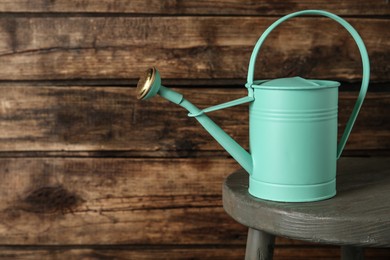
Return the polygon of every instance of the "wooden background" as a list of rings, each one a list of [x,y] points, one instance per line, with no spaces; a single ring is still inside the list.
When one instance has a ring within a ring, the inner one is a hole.
[[[1,0],[0,8],[0,259],[243,259],[246,239],[246,228],[236,223],[224,213],[221,203],[221,187],[224,177],[239,167],[184,110],[159,98],[149,102],[138,102],[135,98],[135,86],[138,77],[148,66],[155,65],[160,69],[164,85],[176,87],[201,108],[245,96],[245,81],[249,59],[254,43],[264,30],[281,15],[304,9],[324,9],[342,16],[359,31],[366,44],[371,61],[372,79],[369,92],[345,150],[343,156],[390,156],[389,110],[390,98],[390,19],[390,4],[384,0],[305,1],[239,0],[220,1],[126,0]],[[342,82],[339,114],[340,130],[344,127],[357,95],[361,73],[360,57],[354,42],[339,25],[325,18],[303,17],[289,21],[272,33],[258,57],[256,79],[299,75],[305,77],[338,80]],[[278,238],[274,259],[338,259],[338,248]],[[247,148],[247,106],[240,106],[210,114],[230,134]],[[386,249],[367,249],[367,259],[388,259],[390,252]]]

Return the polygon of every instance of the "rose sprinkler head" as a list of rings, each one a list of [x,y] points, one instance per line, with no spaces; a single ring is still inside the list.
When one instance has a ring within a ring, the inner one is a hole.
[[[144,100],[146,100],[153,97],[157,94],[160,89],[161,85],[161,79],[158,70],[154,67],[151,68],[147,69],[143,75],[140,78],[137,84],[137,89],[136,87],[137,95],[137,99]]]

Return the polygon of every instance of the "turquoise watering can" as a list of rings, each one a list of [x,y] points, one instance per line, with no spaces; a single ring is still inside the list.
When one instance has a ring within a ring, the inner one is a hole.
[[[338,16],[325,11],[315,10],[306,10],[287,15],[274,22],[263,34],[256,43],[250,59],[246,86],[249,96],[201,110],[188,101],[179,93],[162,86],[159,72],[154,68],[150,68],[140,79],[137,85],[137,99],[146,100],[158,94],[164,98],[187,109],[190,117],[194,117],[216,140],[249,174],[249,193],[255,197],[268,200],[287,202],[303,202],[323,200],[336,195],[336,162],[342,152],[358,114],[367,91],[370,71],[368,55],[362,39],[353,27],[347,22]],[[310,80],[297,77],[268,80],[254,81],[254,68],[256,59],[261,46],[270,32],[281,23],[288,19],[301,15],[323,16],[333,19],[343,26],[351,35],[356,42],[360,51],[363,67],[363,75],[361,88],[358,98],[340,141],[337,146],[337,131],[338,87],[340,83],[334,81],[318,80]],[[250,154],[245,150],[208,117],[205,113],[241,104],[249,102],[249,130]]]

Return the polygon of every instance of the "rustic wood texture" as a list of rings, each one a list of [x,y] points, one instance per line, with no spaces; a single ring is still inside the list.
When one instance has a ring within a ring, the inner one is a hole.
[[[54,1],[40,0],[31,1],[27,0],[3,0],[0,4],[0,12],[22,12],[33,13],[37,12],[64,13],[118,13],[141,14],[200,15],[198,14],[217,15],[281,15],[299,10],[308,9],[325,9],[338,14],[351,15],[386,15],[390,14],[390,8],[387,1],[373,0],[374,1],[356,0],[345,0],[336,2],[323,0],[306,1],[300,0],[283,1],[265,0],[261,1],[255,0],[228,0],[230,1],[216,0],[186,1],[158,0],[124,0],[120,1],[104,0],[58,0]]]
[[[259,230],[249,228],[247,237],[247,241],[245,255],[245,260],[255,260],[259,259],[264,260],[272,260],[273,258],[274,252],[275,236]]]
[[[223,192],[223,204],[226,211],[235,219],[246,226],[274,234],[302,240],[342,245],[390,247],[390,202],[387,197],[390,190],[390,157],[382,158],[343,158],[339,160],[337,182],[337,195],[332,199],[309,203],[279,203],[257,199],[248,194],[248,176],[243,170],[239,171],[229,176],[224,183]]]
[[[0,174],[2,178],[0,185],[0,245],[55,245],[59,246],[114,245],[181,245],[214,246],[218,244],[244,246],[247,229],[230,218],[222,209],[221,184],[233,169],[239,169],[238,164],[233,160],[209,158],[174,159],[160,158],[155,159],[89,158],[0,158]],[[310,244],[278,238],[277,246],[295,245],[302,246],[311,246]]]
[[[221,198],[221,182],[231,169],[238,168],[234,160],[216,159],[124,159],[102,158],[98,159],[44,158],[20,158],[16,159],[0,159],[0,172],[2,179],[0,186],[0,245],[30,244],[34,245],[141,244],[244,244],[246,230],[223,212]]]
[[[95,260],[106,259],[140,259],[144,260],[148,259],[153,260],[165,259],[174,260],[186,260],[190,259],[209,260],[218,260],[222,259],[235,260],[243,260],[245,248],[242,246],[231,246],[207,247],[171,247],[167,246],[154,248],[146,247],[135,247],[128,246],[80,248],[58,247],[54,248],[48,247],[40,247],[36,248],[32,247],[24,249],[8,247],[0,247],[0,260],[17,259],[29,260],[32,259],[47,260],[54,259],[58,260],[81,259]],[[340,260],[340,251],[338,247],[321,246],[317,247],[309,246],[300,246],[292,247],[286,246],[276,247],[273,260],[305,260],[309,259],[336,260]],[[369,248],[365,250],[365,260],[387,260],[388,252],[386,249],[373,249]]]
[[[160,69],[163,78],[191,79],[246,78],[248,63],[255,42],[261,34],[276,18],[272,17],[81,17],[7,17],[0,17],[0,64],[8,64],[0,69],[0,80],[121,79],[136,79],[148,66],[155,65]],[[260,53],[257,69],[257,78],[270,78],[296,75],[312,78],[329,78],[347,81],[358,81],[361,77],[361,63],[360,56],[352,39],[338,24],[328,18],[301,18],[288,21],[272,33]],[[389,19],[367,19],[349,18],[348,20],[359,32],[364,40],[368,50],[371,62],[371,80],[381,82],[390,80],[389,52],[390,44],[390,31],[382,29],[390,26]]]
[[[135,155],[187,157],[198,156],[202,152],[216,152],[226,155],[223,150],[193,118],[189,118],[185,110],[160,98],[145,102],[136,101],[134,88],[112,87],[93,87],[5,86],[0,87],[0,151],[125,151]],[[386,150],[390,148],[389,116],[390,96],[389,92],[369,92],[346,147],[346,151],[361,150]],[[248,107],[245,105],[209,114],[218,123],[242,145],[248,148]],[[243,86],[241,89],[221,89],[203,88],[179,89],[187,97],[202,108],[220,103],[246,95],[246,91]],[[340,96],[339,113],[340,135],[344,128],[357,96],[357,92],[341,92]]]
[[[231,255],[230,259],[243,259],[245,238],[247,229],[234,221],[224,213],[221,207],[221,182],[231,170],[238,167],[233,160],[211,159],[148,159],[123,159],[20,158],[16,159],[0,159],[0,165],[2,180],[0,184],[0,244],[17,245],[0,248],[0,259],[8,259],[16,257],[23,259],[83,259],[104,259],[104,257],[115,257],[127,259],[187,259],[192,256],[196,259],[220,259]],[[307,256],[325,259],[337,259],[340,253],[338,248],[320,246],[277,238],[275,253],[275,259],[307,259]],[[367,259],[385,259],[389,250],[368,249],[366,253]],[[56,247],[42,247],[42,245],[56,245]]]
[[[367,46],[371,61],[373,83],[343,155],[390,155],[389,88],[390,84],[389,49],[389,1],[342,0],[332,1],[214,0],[206,1],[144,0],[0,0],[0,201],[0,259],[243,259],[247,229],[230,218],[222,209],[221,188],[223,179],[238,166],[200,126],[181,109],[160,99],[141,103],[135,100],[134,87],[139,74],[153,64],[162,72],[163,84],[176,86],[191,101],[203,108],[243,96],[247,68],[254,43],[264,30],[281,15],[304,9],[324,9],[343,16],[358,30]],[[340,26],[328,19],[305,17],[291,20],[273,32],[267,40],[257,64],[257,79],[298,75],[305,77],[334,79],[347,83],[340,92],[339,125],[342,130],[354,103],[361,74],[360,58],[352,39]],[[276,238],[275,259],[339,259],[339,248],[282,238]],[[247,105],[209,114],[240,143],[247,147]],[[366,249],[366,259],[389,259],[390,251],[381,249]]]

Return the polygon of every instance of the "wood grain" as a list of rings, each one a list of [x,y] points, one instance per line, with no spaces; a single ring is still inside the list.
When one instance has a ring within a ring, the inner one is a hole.
[[[0,174],[2,178],[0,185],[0,245],[19,245],[23,244],[38,245],[136,244],[140,245],[167,244],[244,244],[246,229],[224,214],[221,202],[221,186],[223,178],[233,169],[238,167],[234,161],[221,159],[153,159],[149,160],[137,159],[88,158],[84,159],[58,158],[20,158],[16,159],[0,159]]]
[[[2,0],[0,6],[0,12],[20,12],[33,13],[37,12],[62,13],[122,13],[137,14],[192,15],[206,14],[211,15],[280,15],[300,10],[309,9],[324,9],[338,14],[351,15],[381,15],[390,14],[390,9],[388,3],[384,1],[347,0],[335,2],[323,0],[310,1],[294,0],[280,2],[269,0],[255,1],[257,0],[231,0],[227,1],[217,0],[185,1],[155,0],[144,1],[142,0],[124,0],[120,1],[110,0],[58,0],[54,1],[40,0],[31,1],[25,0]]]
[[[0,250],[0,259],[22,259],[26,260],[33,259],[45,260],[58,259],[58,260],[79,259],[97,260],[104,259],[140,259],[144,260],[148,259],[152,260],[159,259],[170,259],[174,260],[203,259],[209,260],[224,259],[240,260],[244,258],[244,247],[219,247],[187,248],[161,247],[155,248],[151,246],[137,248],[129,247],[101,249],[97,248],[75,249],[62,248],[54,249],[38,249],[16,250]]]
[[[144,102],[136,101],[134,88],[112,87],[82,87],[74,86],[68,87],[52,86],[13,86],[1,85],[0,90],[0,152],[19,151],[107,151],[130,152],[134,156],[197,157],[203,152],[210,152],[213,156],[227,155],[222,149],[194,119],[187,117],[187,111],[160,98]],[[389,118],[390,96],[387,92],[373,92],[368,94],[350,138],[346,146],[347,150],[385,150],[390,148]],[[209,114],[217,122],[243,146],[248,147],[248,107],[245,105]],[[192,88],[179,90],[189,99],[202,108],[221,103],[246,95],[245,89],[232,89]],[[353,92],[341,92],[339,108],[339,129],[340,135],[352,110],[357,94]]]
[[[238,167],[234,161],[217,159],[122,159],[102,158],[98,159],[52,158],[19,158],[17,159],[0,159],[0,174],[2,178],[0,185],[0,244],[0,260],[15,257],[26,259],[68,259],[72,257],[92,257],[86,259],[99,259],[113,256],[140,260],[142,254],[147,259],[154,259],[159,255],[164,259],[185,259],[192,254],[199,258],[219,259],[229,252],[232,257],[240,258],[244,252],[244,246],[247,229],[233,220],[223,212],[221,203],[221,182],[233,169]],[[305,259],[308,255],[322,257],[338,257],[339,249],[279,237],[276,242],[275,259],[292,259],[288,256],[297,256],[293,259]],[[388,255],[388,251],[370,249],[366,255],[378,257]],[[76,198],[75,203],[68,203],[68,197]],[[52,196],[56,190],[57,197]]]
[[[72,248],[67,247],[49,248],[39,248],[14,249],[7,247],[0,248],[0,259],[22,259],[26,260],[35,259],[45,260],[58,259],[58,260],[79,259],[97,260],[104,259],[140,259],[144,260],[148,259],[153,260],[157,259],[186,260],[190,259],[197,260],[215,260],[219,259],[240,260],[244,259],[244,252],[245,250],[243,246],[236,247],[232,246],[204,247],[171,247],[167,246],[163,247],[132,247],[123,246],[119,247]],[[316,247],[298,246],[294,248],[290,247],[276,246],[273,260],[289,260],[293,259],[300,260],[308,259],[308,257],[326,260],[340,259],[340,250],[338,247],[320,246]],[[387,259],[389,251],[388,249],[365,249],[365,260],[383,260]]]
[[[5,64],[0,71],[0,80],[28,80],[135,79],[148,67],[154,65],[160,69],[163,78],[180,79],[242,79],[246,77],[250,54],[258,37],[276,19],[272,17],[111,17],[14,17],[6,16],[0,18],[0,64]],[[257,69],[257,78],[272,78],[298,75],[311,78],[330,78],[348,81],[358,81],[361,77],[360,56],[352,39],[338,24],[325,18],[300,18],[286,23],[272,33],[260,53]],[[389,19],[365,19],[349,18],[348,21],[359,31],[367,46],[372,66],[371,81],[384,82],[390,80],[389,47],[390,32],[382,29],[390,26]]]
[[[164,84],[176,86],[193,102],[203,108],[243,96],[249,58],[256,40],[267,27],[280,16],[303,9],[322,9],[341,15],[358,30],[368,49],[371,62],[371,80],[376,85],[365,101],[343,155],[390,155],[389,86],[390,79],[389,52],[389,1],[344,0],[340,1],[209,0],[191,1],[161,0],[2,0],[0,6],[0,259],[244,259],[247,228],[237,223],[223,211],[221,197],[222,180],[230,173],[239,167],[199,125],[178,107],[160,99],[142,103],[135,100],[134,85],[140,74],[151,65],[157,66],[161,72]],[[352,39],[338,24],[326,19],[305,17],[292,20],[274,31],[266,41],[257,63],[256,78],[296,76],[339,80],[348,83],[340,94],[339,129],[343,129],[356,97],[356,86],[361,78],[360,58]],[[278,237],[276,241],[275,259],[340,259],[340,248]],[[248,117],[247,105],[209,114],[237,141],[247,147]],[[366,259],[389,259],[389,249],[365,249]]]
[[[239,222],[249,227],[267,232],[271,234],[285,236],[290,238],[332,244],[368,247],[390,247],[390,221],[389,216],[390,202],[387,198],[390,187],[390,157],[382,158],[343,158],[338,161],[337,188],[337,195],[331,199],[313,202],[299,203],[277,203],[270,201],[256,199],[248,194],[248,175],[242,170],[234,173],[225,180],[223,190],[223,206],[227,213]]]
[[[0,175],[2,179],[0,186],[0,245],[22,245],[48,246],[80,246],[93,245],[99,249],[99,245],[126,245],[138,249],[160,245],[159,250],[170,252],[168,244],[192,247],[201,246],[234,245],[243,247],[247,230],[224,213],[222,208],[221,187],[223,179],[234,169],[239,169],[238,165],[231,159],[150,159],[74,158],[2,158],[0,162]],[[276,243],[281,246],[297,244],[311,246],[305,243],[279,238]],[[0,249],[0,258],[4,252]]]

